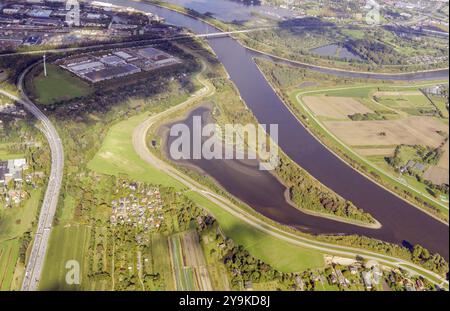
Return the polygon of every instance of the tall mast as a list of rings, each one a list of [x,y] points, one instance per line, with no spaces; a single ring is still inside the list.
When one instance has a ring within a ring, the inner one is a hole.
[[[44,53],[43,57],[44,71],[44,76],[47,77],[47,73],[46,62],[46,56]]]

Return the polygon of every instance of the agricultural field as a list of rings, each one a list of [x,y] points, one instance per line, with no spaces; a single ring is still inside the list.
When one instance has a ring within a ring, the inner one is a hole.
[[[24,154],[22,153],[11,153],[8,149],[12,145],[14,144],[8,143],[0,143],[0,159],[5,160],[20,158],[23,158]]]
[[[435,107],[429,100],[426,96],[419,91],[407,91],[403,92],[399,91],[388,92],[376,92],[373,96],[374,100],[385,106],[404,112],[410,115],[438,115]]]
[[[428,168],[424,174],[424,178],[431,181],[436,184],[449,183],[449,142],[447,142],[442,148],[444,151],[440,158],[438,163]]]
[[[210,277],[206,265],[204,256],[201,247],[197,233],[194,230],[180,234],[169,236],[169,242],[170,256],[173,269],[173,273],[175,277],[177,290],[211,291],[212,287]]]
[[[412,83],[384,81],[380,82],[364,79],[338,79],[333,76],[280,64],[274,64],[265,60],[257,59],[257,64],[266,77],[305,126],[310,130],[325,144],[355,168],[406,199],[445,220],[448,220],[448,189],[446,185],[437,185],[426,179],[433,170],[425,175],[426,170],[436,164],[437,156],[445,158],[444,145],[449,134],[448,128],[447,87],[446,81],[425,81]],[[402,145],[424,148],[434,157],[426,159],[427,163],[419,162],[425,168],[417,176],[400,172],[401,167],[394,167],[387,162],[395,155],[396,148]],[[434,175],[443,176],[442,169],[434,169]],[[440,89],[441,95],[435,95],[435,89]]]
[[[44,290],[89,290],[97,284],[89,284],[89,282],[84,282],[87,280],[88,252],[90,237],[90,226],[82,225],[62,226],[61,225],[53,227],[49,243],[46,258],[39,289]],[[75,260],[79,263],[82,274],[80,278],[80,285],[71,285],[66,283],[66,275],[68,271],[65,264],[70,260]]]
[[[394,145],[421,145],[436,148],[442,143],[443,137],[437,132],[444,132],[448,133],[448,127],[443,123],[433,118],[427,117],[410,117],[400,120],[370,121],[325,121],[324,126],[348,145],[353,147],[368,146],[380,148],[388,147]]]
[[[32,87],[33,95],[40,104],[48,105],[67,100],[88,95],[93,92],[93,88],[86,83],[70,73],[53,64],[47,64],[47,77],[45,77],[43,72],[33,79],[33,85]]]
[[[373,111],[358,101],[352,98],[342,97],[320,96],[307,96],[303,98],[305,103],[312,112],[317,116],[329,119],[341,119],[348,120],[350,115],[358,113],[364,114],[367,113],[373,113]]]
[[[449,101],[444,98],[437,96],[430,96],[431,100],[436,107],[442,115],[442,117],[448,119],[449,117],[448,102]]]
[[[172,267],[170,259],[170,254],[168,240],[167,236],[159,234],[153,234],[151,237],[151,247],[146,254],[147,257],[150,258],[151,264],[145,264],[146,273],[151,274],[156,273],[160,273],[160,278],[159,282],[155,282],[154,290],[176,290],[175,280],[173,274]]]
[[[439,201],[443,204],[448,204],[448,193],[441,193],[434,188],[428,190],[429,186],[414,177],[399,173],[401,166],[393,167],[386,162],[388,158],[393,157],[396,150],[399,146],[420,146],[433,150],[439,150],[440,159],[436,165],[426,163],[412,155],[403,157],[400,165],[406,165],[410,160],[423,164],[424,168],[413,173],[439,186],[448,183],[448,136],[448,121],[433,102],[417,87],[382,86],[350,87],[327,91],[309,91],[307,96],[300,97],[307,113],[311,114],[321,127],[332,136],[340,144],[350,148],[366,161],[381,170],[420,192],[425,196]]]
[[[13,281],[13,277],[16,266],[18,260],[19,250],[20,244],[19,239],[14,239],[10,240],[0,241],[0,291],[4,291],[11,290],[11,284]]]

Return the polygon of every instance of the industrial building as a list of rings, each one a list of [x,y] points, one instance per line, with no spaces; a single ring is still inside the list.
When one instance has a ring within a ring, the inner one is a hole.
[[[142,71],[148,71],[159,68],[181,63],[179,59],[163,51],[150,47],[144,48],[129,48],[112,51],[101,55],[88,55],[80,57],[67,59],[60,62],[61,67],[90,82],[95,83],[103,81],[122,77],[138,73]]]

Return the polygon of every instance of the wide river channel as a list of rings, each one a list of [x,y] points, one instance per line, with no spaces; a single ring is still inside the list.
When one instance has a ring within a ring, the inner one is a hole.
[[[400,244],[407,242],[413,244],[420,244],[432,251],[439,253],[448,259],[449,255],[449,227],[379,186],[354,170],[327,149],[314,137],[301,124],[289,111],[259,71],[253,59],[255,53],[247,50],[231,37],[221,37],[207,40],[226,69],[246,104],[261,124],[279,124],[279,145],[286,154],[314,177],[340,195],[371,214],[383,225],[380,229],[370,229],[305,214],[295,209],[286,202],[283,195],[284,187],[269,173],[257,173],[253,166],[243,166],[239,169],[225,161],[204,161],[200,163],[192,163],[214,178],[230,193],[248,204],[258,212],[276,221],[315,234],[358,234]],[[141,2],[126,0],[102,0],[116,5],[132,7],[142,11],[151,12],[165,18],[167,23],[188,28],[197,34],[218,32],[216,29],[203,22],[169,10]],[[376,79],[409,80],[438,79],[448,79],[448,70],[415,74],[395,75],[371,74],[337,71],[330,69],[310,68],[322,72],[348,77],[370,77]]]

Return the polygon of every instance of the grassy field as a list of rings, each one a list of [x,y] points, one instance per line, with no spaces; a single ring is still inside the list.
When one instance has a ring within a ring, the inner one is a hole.
[[[447,101],[443,98],[442,97],[432,96],[431,99],[433,103],[442,114],[444,118],[449,118],[449,112],[446,106]]]
[[[3,160],[15,159],[24,157],[24,155],[23,153],[19,153],[13,154],[8,151],[9,143],[0,143],[0,159]]]
[[[11,282],[12,282],[15,269],[18,258],[20,244],[19,239],[13,239],[1,242],[0,243],[0,291],[5,291],[10,290]]]
[[[93,92],[93,88],[91,87],[85,82],[76,77],[70,73],[53,64],[49,64],[47,67],[47,78],[42,71],[33,81],[33,86],[38,102],[45,105],[52,104],[59,101],[85,96]]]
[[[183,259],[183,255],[181,242],[179,233],[168,238],[170,248],[171,260],[173,268],[173,272],[175,276],[177,290],[186,291],[191,291],[198,290],[196,284],[192,267],[186,267]]]
[[[181,184],[162,172],[150,166],[138,156],[134,150],[131,139],[134,128],[147,118],[149,115],[143,114],[131,118],[125,121],[115,124],[109,131],[104,141],[100,150],[88,164],[88,168],[99,173],[118,176],[124,174],[135,180],[166,186],[170,186],[179,189],[184,188]]]
[[[69,226],[62,226],[60,225],[53,228],[48,247],[45,263],[39,288],[41,290],[88,290],[95,286],[95,284],[86,283],[87,277],[85,273],[87,272],[89,236],[90,228],[83,225]],[[79,262],[82,273],[80,281],[81,285],[68,285],[65,281],[66,274],[68,271],[65,267],[67,261],[74,260]]]
[[[75,206],[76,201],[74,200],[76,199],[69,195],[66,195],[64,199],[64,202],[62,211],[61,215],[59,219],[62,222],[68,222],[72,220],[74,216]]]
[[[277,269],[284,272],[296,272],[305,270],[311,268],[319,268],[324,266],[323,254],[317,251],[293,245],[278,239],[251,227],[242,220],[230,214],[206,199],[199,194],[192,192],[187,192],[187,196],[201,206],[209,210],[218,221],[220,226],[228,237],[232,238],[235,243],[244,245],[249,252],[254,256],[273,266]],[[280,254],[289,254],[289,256],[280,256]]]
[[[151,255],[152,263],[152,271],[161,273],[161,276],[166,287],[162,290],[175,290],[175,285],[170,262],[170,258],[168,242],[167,237],[160,234],[152,234],[151,245],[152,251]]]
[[[373,87],[363,87],[359,88],[345,89],[340,90],[330,91],[326,91],[322,93],[321,94],[329,96],[338,97],[346,97],[363,98],[367,98],[373,90]]]
[[[223,261],[218,260],[217,256],[212,255],[216,252],[216,233],[215,229],[210,231],[203,231],[201,234],[201,245],[206,263],[212,287],[215,290],[222,291],[226,291],[230,290],[230,286],[227,269]],[[213,248],[215,250],[212,252]]]
[[[254,256],[263,260],[277,269],[287,272],[300,271],[309,268],[323,267],[323,257],[321,253],[286,243],[250,227],[249,225],[221,209],[201,196],[194,193],[187,193],[194,202],[207,209],[216,217],[227,235],[237,243],[246,247]],[[142,160],[135,152],[131,140],[133,129],[148,116],[143,114],[118,123],[111,128],[99,151],[88,165],[91,170],[108,175],[118,175],[125,174],[134,180],[170,186],[180,189],[183,188],[180,184],[162,172],[152,167]],[[290,256],[278,256],[289,252]]]
[[[29,229],[31,228],[32,222],[34,221],[39,206],[40,198],[42,194],[41,190],[36,189],[31,192],[30,197],[25,203],[23,207],[18,207],[2,211],[2,216],[0,220],[0,241],[2,241],[19,237]]]

